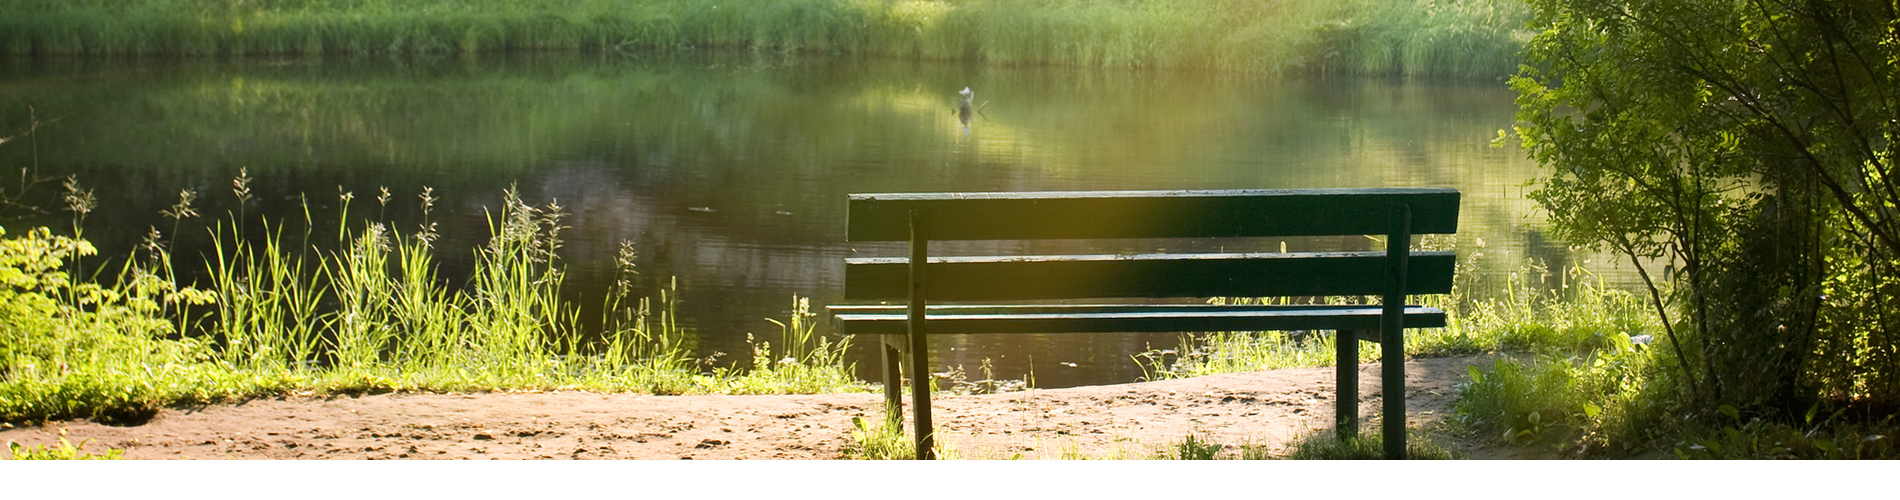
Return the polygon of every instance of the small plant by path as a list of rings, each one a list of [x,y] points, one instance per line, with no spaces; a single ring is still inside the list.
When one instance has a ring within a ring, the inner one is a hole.
[[[916,450],[914,441],[904,434],[904,426],[881,421],[875,423],[863,417],[853,417],[852,421],[854,428],[852,435],[855,445],[845,448],[844,453],[845,458],[868,460],[910,460],[916,458]],[[961,458],[954,448],[942,440],[934,442],[938,459],[954,460]]]
[[[26,446],[17,442],[9,441],[7,445],[12,460],[122,460],[123,449],[109,449],[102,454],[95,454],[82,450],[92,439],[86,439],[74,445],[65,437],[68,431],[62,427],[57,445],[50,447],[43,445]]]
[[[1286,458],[1296,460],[1375,460],[1383,458],[1382,437],[1379,433],[1363,434],[1343,440],[1330,431],[1313,433],[1296,443],[1291,454]],[[1414,460],[1448,460],[1461,458],[1450,450],[1424,434],[1415,430],[1407,441],[1407,457]]]

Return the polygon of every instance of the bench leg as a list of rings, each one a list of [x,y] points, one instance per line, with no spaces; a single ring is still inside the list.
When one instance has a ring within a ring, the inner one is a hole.
[[[1381,334],[1381,371],[1383,448],[1385,460],[1401,460],[1407,458],[1405,401],[1404,328],[1403,322],[1407,285],[1411,214],[1408,206],[1398,205],[1393,208],[1387,243],[1388,279],[1390,284],[1382,297]]]
[[[916,458],[920,460],[935,460],[933,428],[930,407],[930,377],[926,336],[926,271],[928,267],[928,240],[925,214],[919,210],[911,210],[909,214],[910,230],[910,256],[908,261],[909,295],[907,303],[907,327],[908,345],[911,364],[912,398]]]
[[[1359,394],[1358,373],[1359,341],[1357,331],[1347,330],[1336,331],[1336,431],[1338,439],[1343,442],[1358,436],[1358,399]]]
[[[927,348],[922,335],[913,335],[911,339],[911,375],[914,434],[914,441],[916,449],[916,458],[920,460],[934,460],[936,456],[934,448],[934,428],[932,424],[930,397],[931,387],[927,356]]]
[[[902,405],[901,390],[903,383],[900,369],[903,355],[894,342],[900,342],[901,337],[893,335],[881,335],[882,373],[884,382],[885,410],[887,425],[894,426],[901,426],[901,415]]]
[[[1382,342],[1381,367],[1381,383],[1383,410],[1383,447],[1385,459],[1407,459],[1406,427],[1405,374],[1402,333],[1387,332],[1386,341]]]

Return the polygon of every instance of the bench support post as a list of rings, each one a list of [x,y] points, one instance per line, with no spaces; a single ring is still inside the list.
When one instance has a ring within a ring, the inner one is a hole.
[[[879,335],[882,372],[884,384],[885,408],[887,425],[894,428],[900,426],[902,422],[901,412],[903,404],[901,396],[903,381],[901,373],[901,365],[903,354],[898,347],[899,343],[908,340],[896,335]]]
[[[911,210],[908,215],[910,232],[909,245],[909,291],[907,321],[911,367],[912,402],[914,418],[914,438],[916,458],[920,460],[935,460],[933,426],[931,421],[929,364],[926,337],[926,269],[928,254],[928,239],[925,214],[920,210]]]
[[[1358,332],[1353,330],[1340,330],[1335,333],[1336,346],[1336,433],[1339,440],[1343,442],[1358,436],[1358,397],[1359,393],[1358,374],[1358,351],[1359,345]]]
[[[1406,298],[1411,214],[1408,206],[1401,204],[1392,209],[1387,243],[1388,287],[1382,297],[1381,336],[1381,371],[1383,451],[1386,459],[1407,459],[1406,432],[1403,324]]]

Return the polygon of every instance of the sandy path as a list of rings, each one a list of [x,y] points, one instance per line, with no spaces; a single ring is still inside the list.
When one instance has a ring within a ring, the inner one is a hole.
[[[263,399],[239,404],[165,410],[143,426],[115,427],[77,420],[0,431],[0,439],[30,444],[52,443],[65,427],[71,440],[94,439],[87,449],[122,448],[131,459],[835,459],[849,443],[854,415],[874,420],[883,411],[880,394],[756,396],[661,396],[564,392],[508,394],[400,394],[353,397]],[[1189,379],[986,395],[937,397],[933,406],[940,434],[964,458],[1059,458],[1065,455],[1143,457],[1194,432],[1220,443],[1265,445],[1283,453],[1285,444],[1304,433],[1332,428],[1334,384],[1332,368],[1306,368],[1208,376]],[[1483,357],[1417,359],[1407,363],[1407,408],[1412,425],[1430,428],[1445,415],[1468,366]],[[1377,363],[1361,366],[1361,414],[1367,417],[1364,429],[1376,429],[1380,402]],[[1486,458],[1486,450],[1465,450]]]

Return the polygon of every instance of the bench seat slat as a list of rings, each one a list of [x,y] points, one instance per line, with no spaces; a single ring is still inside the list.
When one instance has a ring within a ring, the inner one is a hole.
[[[996,192],[851,194],[848,201],[847,241],[902,241],[908,239],[908,212],[916,208],[932,213],[929,236],[933,240],[994,240],[1315,236],[1384,234],[1389,208],[1400,203],[1412,207],[1412,234],[1456,233],[1459,192],[1440,188],[1381,188],[1377,189],[1221,190],[1058,192]]]
[[[1130,297],[1246,297],[1375,295],[1383,292],[1387,262],[1384,252],[1331,252],[1327,253],[1249,253],[947,257],[930,258],[926,271],[930,282],[927,293],[930,301],[962,302]],[[908,296],[908,259],[902,258],[846,258],[845,295],[846,300],[897,300]],[[1418,252],[1409,257],[1408,294],[1449,293],[1452,287],[1455,257],[1451,252]]]
[[[1086,305],[927,306],[926,331],[931,334],[1009,333],[1255,331],[1320,329],[1325,330],[1363,330],[1379,328],[1381,308],[1375,305],[1304,306],[1139,304],[1090,304]],[[829,307],[843,334],[904,334],[906,317],[903,305],[850,305]],[[1445,313],[1434,307],[1406,306],[1405,328],[1444,327]]]

